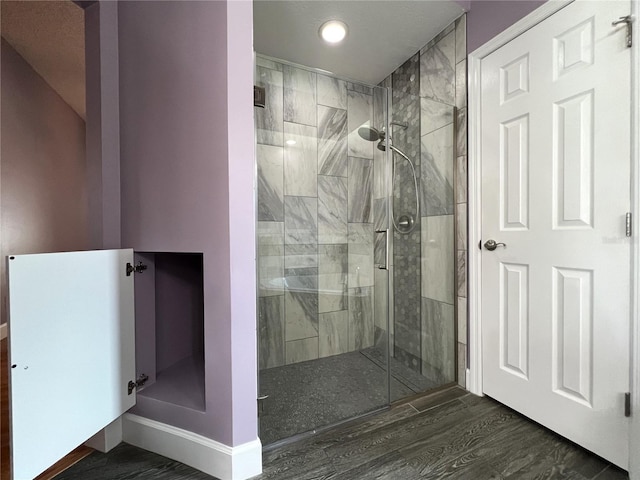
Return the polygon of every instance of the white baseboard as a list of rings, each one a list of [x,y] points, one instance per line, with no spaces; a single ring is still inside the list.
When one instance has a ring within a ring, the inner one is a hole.
[[[128,413],[122,416],[123,441],[133,445],[178,461],[222,480],[245,480],[262,473],[262,446],[259,439],[235,447],[231,447],[191,432],[139,416]]]
[[[100,452],[107,453],[121,443],[123,439],[122,426],[122,417],[120,417],[100,431],[88,440],[85,445]]]
[[[0,340],[1,340],[7,337],[7,324],[5,323],[0,325]]]

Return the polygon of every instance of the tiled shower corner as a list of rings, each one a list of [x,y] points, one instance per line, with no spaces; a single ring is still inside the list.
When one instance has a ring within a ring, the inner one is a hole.
[[[374,89],[301,68],[257,56],[257,83],[266,88],[267,108],[257,110],[258,213],[259,349],[259,368],[265,369],[339,354],[374,346],[374,301],[373,232],[374,144],[357,136],[357,126],[371,122],[374,112]]]
[[[387,278],[373,266],[383,261],[384,237],[373,233],[387,224],[384,153],[357,135],[357,128],[366,122],[380,129],[384,123],[385,90],[375,89],[257,56],[257,83],[266,88],[268,109],[256,109],[258,173],[258,235],[260,370],[367,348],[387,334],[385,309]],[[393,317],[388,327],[393,357],[438,385],[457,380],[464,387],[467,362],[467,304],[466,269],[467,247],[466,19],[463,15],[380,83],[391,90],[390,122],[401,123],[391,128],[392,143],[413,159],[419,180],[420,214],[415,220],[416,228],[409,234],[393,233],[393,276],[388,279],[394,289]],[[396,216],[416,211],[412,172],[408,163],[397,157],[393,202]]]

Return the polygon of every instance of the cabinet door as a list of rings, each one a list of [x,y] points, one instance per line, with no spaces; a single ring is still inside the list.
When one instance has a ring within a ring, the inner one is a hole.
[[[8,256],[9,308],[9,353],[12,457],[12,477],[16,480],[31,480],[118,417],[135,404],[135,391],[128,393],[127,383],[135,378],[134,297],[133,273],[127,277],[127,263],[133,264],[133,251],[129,249]]]

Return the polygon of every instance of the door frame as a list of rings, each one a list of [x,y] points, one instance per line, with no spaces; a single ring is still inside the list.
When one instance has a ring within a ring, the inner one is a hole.
[[[482,164],[481,149],[481,83],[480,74],[483,59],[520,35],[576,0],[549,0],[534,11],[468,55],[468,102],[469,114],[468,129],[469,133],[468,170],[469,234],[468,271],[468,305],[469,357],[466,375],[467,389],[477,395],[483,396],[482,357],[481,278],[482,268],[480,250],[476,247],[481,240],[481,168]],[[632,83],[631,102],[632,108],[631,145],[631,164],[632,177],[631,208],[637,224],[640,213],[640,107],[640,55],[638,27],[635,21],[631,66]],[[640,311],[640,245],[637,238],[640,232],[636,231],[633,236],[631,285],[632,291],[630,345],[632,412],[640,412],[640,323],[637,318]],[[630,452],[640,452],[640,414],[632,416],[630,432]],[[640,457],[631,453],[629,470],[630,480],[640,480]],[[636,21],[640,14],[639,0],[631,0],[631,13]]]
[[[632,416],[630,426],[630,457],[629,472],[630,480],[640,480],[640,457],[631,453],[640,451],[640,322],[639,318],[640,310],[640,247],[638,239],[637,223],[640,213],[640,50],[639,46],[640,38],[637,20],[640,16],[640,4],[638,0],[631,0],[631,13],[634,19],[635,27],[633,31],[633,45],[631,55],[631,128],[632,143],[631,148],[631,183],[632,187],[631,198],[631,209],[635,221],[632,246],[631,280],[632,292],[630,346],[631,345],[631,375]]]

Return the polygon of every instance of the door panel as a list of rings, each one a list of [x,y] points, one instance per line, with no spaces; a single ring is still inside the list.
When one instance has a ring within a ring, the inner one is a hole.
[[[529,360],[528,348],[529,344],[529,297],[529,269],[528,265],[509,264],[505,263],[502,267],[500,288],[503,293],[502,311],[500,313],[501,324],[500,333],[502,340],[500,344],[500,364],[501,368],[526,379],[529,372],[528,364]]]
[[[552,353],[553,390],[557,393],[562,394],[570,399],[591,407],[592,403],[591,381],[593,377],[592,367],[593,349],[593,308],[594,298],[592,270],[553,268],[552,297]]]
[[[626,28],[612,26],[610,22],[630,13],[629,1],[576,1],[482,60],[481,74],[482,166],[482,239],[506,243],[506,247],[482,251],[483,392],[626,469],[628,464],[628,419],[624,417],[624,393],[629,391],[630,243],[625,236],[625,215],[630,209],[630,51],[625,44]]]
[[[135,391],[128,395],[126,384],[135,377],[134,332],[134,302],[133,275],[126,277],[126,263],[133,263],[133,250],[108,250],[104,251],[76,252],[13,256],[8,258],[9,292],[9,348],[12,457],[13,478],[21,480],[32,479],[121,415],[135,404]]]

